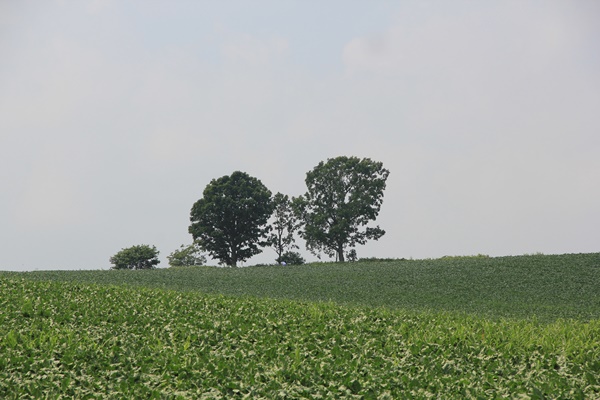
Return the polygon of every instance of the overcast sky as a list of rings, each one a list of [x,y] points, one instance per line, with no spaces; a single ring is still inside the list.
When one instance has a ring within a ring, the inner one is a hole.
[[[305,192],[304,175],[320,161],[341,155],[367,157],[380,162],[391,171],[378,224],[388,233],[378,241],[356,249],[359,257],[434,257],[483,253],[494,256],[541,252],[550,253],[600,252],[600,2],[593,0],[545,1],[267,1],[40,0],[0,1],[0,270],[69,269],[107,269],[109,257],[126,246],[152,244],[161,251],[162,267],[167,267],[165,256],[192,239],[188,232],[190,208],[211,180],[240,170],[258,178],[272,191],[295,196]],[[274,261],[275,253],[268,249],[245,264]],[[308,261],[316,258],[303,250]]]

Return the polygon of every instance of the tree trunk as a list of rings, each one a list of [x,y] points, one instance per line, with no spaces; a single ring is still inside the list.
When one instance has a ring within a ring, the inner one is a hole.
[[[237,250],[235,246],[233,244],[231,247],[231,267],[237,267]]]
[[[337,252],[338,256],[338,260],[339,262],[343,262],[345,261],[344,256],[344,249],[343,245],[339,244],[338,247]]]

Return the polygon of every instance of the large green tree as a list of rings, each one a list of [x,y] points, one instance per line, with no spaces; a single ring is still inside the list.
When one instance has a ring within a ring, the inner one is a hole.
[[[365,226],[371,221],[375,220],[379,213],[389,171],[383,167],[382,163],[366,158],[340,156],[320,163],[306,175],[307,193],[294,200],[294,206],[304,226],[300,234],[305,239],[307,248],[317,256],[321,251],[330,257],[336,256],[337,260],[343,262],[345,249],[354,247],[358,244],[365,244],[367,240],[377,240],[386,233],[379,226],[373,227]]]
[[[112,269],[152,269],[161,262],[158,259],[159,252],[155,246],[143,245],[137,245],[128,248],[124,248],[109,259],[110,263],[113,264]]]
[[[224,176],[218,179],[214,179],[204,188],[203,197],[193,205],[190,217],[191,223],[189,231],[202,249],[224,264],[236,267],[237,263],[245,260],[263,251],[258,247],[269,245],[266,239],[269,231],[267,223],[272,211],[271,192],[265,187],[261,181],[243,172],[237,171],[228,176]]]

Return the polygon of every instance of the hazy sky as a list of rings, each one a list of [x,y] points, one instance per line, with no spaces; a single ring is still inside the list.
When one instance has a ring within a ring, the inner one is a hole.
[[[367,157],[381,162],[391,171],[378,224],[388,232],[379,241],[357,248],[359,257],[437,257],[445,255],[598,252],[600,248],[600,4],[597,0],[549,1],[291,1],[187,1],[111,0],[11,1],[0,1],[0,270],[109,268],[108,258],[122,248],[138,244],[156,245],[166,268],[166,256],[192,237],[187,233],[190,209],[210,180],[240,170],[259,178],[270,190],[295,196],[305,192],[304,175],[319,162],[340,155]],[[272,262],[276,254],[268,248],[247,263]]]

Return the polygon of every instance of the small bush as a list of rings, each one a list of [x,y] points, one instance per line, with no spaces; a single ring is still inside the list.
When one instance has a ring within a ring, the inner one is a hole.
[[[113,264],[112,269],[130,269],[134,270],[141,269],[154,269],[160,262],[158,259],[159,252],[155,246],[150,247],[149,245],[137,245],[128,248],[124,248],[109,259],[110,263]]]
[[[196,243],[186,246],[181,244],[180,248],[174,251],[167,257],[170,267],[193,266],[200,266],[206,264],[206,257],[201,254],[201,247]]]
[[[347,261],[352,262],[356,262],[358,259],[357,253],[355,249],[350,249],[352,250],[348,251],[346,257]]]
[[[282,264],[283,263],[284,263],[288,265],[301,265],[305,263],[305,259],[297,252],[289,251],[283,254],[280,259]]]

